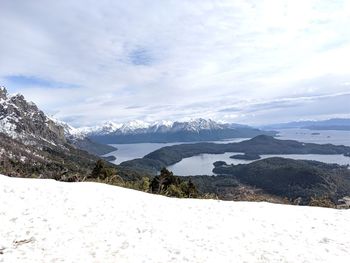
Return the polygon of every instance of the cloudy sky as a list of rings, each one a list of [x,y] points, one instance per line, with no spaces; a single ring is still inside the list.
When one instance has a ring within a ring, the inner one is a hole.
[[[109,120],[120,122],[138,119],[152,121],[163,119],[178,120],[202,117],[217,120],[252,124],[256,124],[337,117],[350,117],[350,0],[191,0],[130,0],[126,1],[104,0],[30,0],[0,0],[0,84],[5,85],[11,93],[19,92],[36,103],[47,113],[76,126],[92,125]]]

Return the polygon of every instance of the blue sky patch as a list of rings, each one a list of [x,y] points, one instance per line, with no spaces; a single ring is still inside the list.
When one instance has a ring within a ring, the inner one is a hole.
[[[138,48],[140,49],[136,49],[131,52],[130,51],[129,58],[130,62],[135,65],[148,65],[152,64],[153,59],[149,52],[146,49],[142,48]]]
[[[58,82],[52,81],[33,76],[17,75],[11,75],[5,77],[7,84],[14,84],[17,86],[36,86],[52,88],[72,88],[77,87],[76,85]]]

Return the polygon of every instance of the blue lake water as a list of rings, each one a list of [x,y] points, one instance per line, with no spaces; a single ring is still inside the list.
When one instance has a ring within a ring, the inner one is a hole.
[[[138,158],[141,158],[149,153],[154,151],[163,147],[181,144],[190,143],[199,143],[197,142],[178,142],[174,143],[147,143],[125,144],[110,144],[113,146],[117,148],[118,150],[110,153],[105,156],[109,156],[111,155],[116,157],[117,159],[112,163],[119,164],[122,162]],[[222,143],[239,142],[244,140],[248,140],[245,138],[235,138],[235,139],[219,141],[213,141],[211,142],[218,143]]]
[[[204,154],[184,159],[178,163],[168,167],[171,170],[178,175],[212,175],[213,163],[216,161],[225,161],[230,164],[248,163],[252,161],[230,159],[229,157],[235,153],[226,153],[224,154]],[[345,145],[350,146],[350,131],[331,131],[323,130],[319,131],[302,129],[284,129],[279,131],[279,135],[278,139],[287,139],[296,140],[304,142],[324,144],[329,143],[337,145]],[[179,142],[175,143],[148,143],[126,144],[112,144],[119,149],[118,150],[107,155],[113,155],[118,159],[113,163],[118,164],[124,161],[140,158],[151,152],[163,147],[179,144],[183,144],[185,142]],[[327,163],[336,163],[344,165],[350,164],[350,158],[342,155],[263,155],[262,158],[266,158],[276,156],[295,159],[303,159],[320,161]],[[222,141],[213,141],[216,143],[222,143],[237,142],[248,139],[242,138],[235,139]]]
[[[282,139],[288,139],[295,140],[303,142],[311,143],[324,144],[330,143],[336,145],[343,145],[350,146],[350,131],[322,130],[317,130],[297,129],[283,129],[279,131],[278,137],[275,138]]]
[[[254,161],[231,159],[230,156],[238,153],[225,153],[223,154],[203,154],[196,156],[186,158],[175,164],[168,167],[167,168],[172,171],[176,175],[182,176],[191,175],[214,175],[212,169],[214,168],[213,163],[217,161],[224,161],[228,164],[246,164]],[[343,165],[350,165],[350,157],[346,157],[343,155],[328,155],[306,154],[287,154],[283,155],[261,155],[262,159],[273,157],[281,157],[293,159],[298,160],[313,160],[322,162],[327,163],[335,163]]]

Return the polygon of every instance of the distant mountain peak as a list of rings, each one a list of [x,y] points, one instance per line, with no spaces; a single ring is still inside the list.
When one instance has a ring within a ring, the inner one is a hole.
[[[79,132],[88,135],[96,135],[98,134],[103,135],[116,133],[117,134],[134,134],[153,133],[157,132],[162,133],[169,132],[188,131],[192,131],[197,132],[201,130],[214,130],[226,128],[226,124],[220,124],[212,120],[208,119],[199,118],[183,122],[177,121],[162,120],[153,122],[148,122],[141,120],[135,120],[120,124],[111,121],[107,122],[102,125],[93,127],[88,127],[78,128]]]
[[[126,123],[121,126],[120,129],[123,133],[131,132],[143,129],[146,129],[150,127],[150,124],[147,122],[140,120],[134,120]]]
[[[170,127],[172,126],[174,122],[173,121],[165,120],[161,120],[160,121],[152,122],[154,123],[151,125],[156,126],[160,127],[161,126]]]
[[[274,135],[274,132],[266,132],[247,126],[235,124],[219,123],[210,119],[199,118],[186,121],[170,121],[164,120],[153,122],[148,122],[140,120],[130,121],[126,123],[117,125],[113,123],[105,124],[101,126],[78,128],[80,133],[91,139],[101,143],[107,143],[111,144],[116,143],[134,143],[157,142],[170,142],[205,141],[218,140],[234,138],[250,138],[260,134],[269,134]]]
[[[273,124],[262,126],[262,128],[269,129],[299,129],[320,130],[350,130],[350,118],[333,118],[329,119],[323,120],[314,121],[316,120],[299,121],[283,123]]]

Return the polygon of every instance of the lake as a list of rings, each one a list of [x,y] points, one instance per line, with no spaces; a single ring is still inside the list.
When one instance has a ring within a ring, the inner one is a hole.
[[[212,169],[214,168],[213,163],[217,161],[224,161],[229,164],[246,164],[254,161],[232,159],[228,157],[239,153],[225,153],[223,154],[204,154],[197,156],[186,158],[175,164],[168,167],[174,174],[182,176],[189,175],[213,175]],[[329,143],[337,145],[343,145],[350,146],[350,131],[317,130],[297,129],[285,129],[281,130],[278,130],[279,133],[277,138],[282,140],[295,140],[308,143],[312,143],[325,144]],[[292,154],[288,155],[261,155],[262,158],[279,157],[289,158],[299,160],[313,160],[328,163],[336,163],[342,165],[350,165],[350,157],[346,157],[343,155],[322,155],[310,154],[306,155],[298,154]]]
[[[225,161],[230,164],[249,163],[250,161],[229,159],[234,153],[226,153],[224,154],[204,154],[184,159],[178,163],[169,167],[176,175],[191,175],[212,174],[213,164],[216,161]],[[345,145],[350,146],[350,131],[306,130],[308,129],[284,129],[279,131],[278,139],[285,139],[296,140],[304,142],[324,144],[329,143],[339,145]],[[166,146],[188,143],[190,142],[179,142],[175,143],[148,143],[126,144],[111,144],[119,149],[106,155],[114,155],[117,159],[112,163],[119,164],[122,162],[142,157],[151,152]],[[272,155],[288,158],[314,160],[329,163],[350,164],[350,158],[342,155]],[[216,143],[224,143],[237,142],[247,140],[246,138],[236,138],[231,140],[217,141],[213,141]],[[263,155],[262,158],[273,157],[270,155]],[[199,142],[191,142],[195,144]]]
[[[214,175],[212,169],[214,168],[213,163],[217,161],[224,161],[228,164],[245,164],[253,162],[253,161],[233,159],[229,158],[231,156],[238,153],[226,153],[222,154],[203,154],[196,156],[185,158],[176,164],[166,167],[176,175],[182,176],[193,175]],[[280,157],[293,159],[298,160],[313,160],[322,162],[327,163],[335,163],[343,165],[350,165],[350,158],[343,155],[329,155],[307,154],[286,154],[284,155],[261,155],[262,159],[273,157]]]
[[[116,151],[106,154],[106,156],[115,156],[117,159],[112,163],[119,164],[122,162],[138,158],[142,158],[143,157],[149,153],[154,151],[163,147],[175,145],[180,144],[197,143],[199,142],[178,142],[174,143],[147,143],[125,144],[110,144],[118,149]],[[210,142],[218,143],[222,143],[239,142],[245,140],[247,140],[247,138],[235,138],[235,139],[219,141],[212,141]]]
[[[350,146],[350,131],[323,130],[318,130],[296,129],[282,129],[277,131],[279,132],[277,139],[286,139],[295,140],[308,143],[312,143],[323,144],[330,143],[336,145],[343,145]]]

